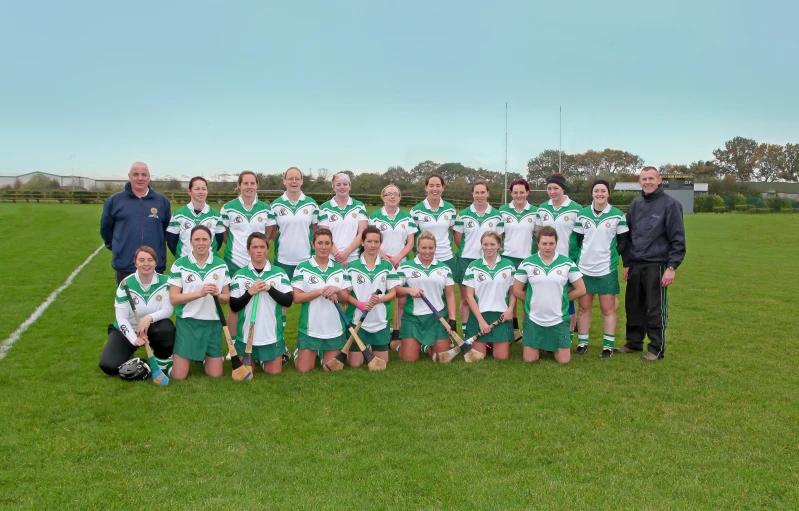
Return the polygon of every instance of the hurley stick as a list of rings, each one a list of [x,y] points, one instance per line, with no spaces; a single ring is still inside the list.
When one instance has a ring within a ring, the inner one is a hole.
[[[338,302],[334,302],[334,303],[348,330],[362,351],[370,371],[375,371],[384,370],[386,367],[386,362],[382,359],[378,357],[375,357],[371,350],[367,347],[364,344],[359,337],[353,326],[342,309]]]
[[[145,348],[149,363],[151,367],[151,376],[154,383],[158,385],[165,386],[169,383],[169,377],[162,371],[155,358],[146,335],[145,333]],[[128,288],[127,284],[123,283],[122,286],[125,292],[138,326],[140,322],[140,319],[136,310],[134,301]]]
[[[243,365],[240,358],[237,353],[229,331],[221,305],[217,296],[214,295],[213,298],[228,345],[231,357],[232,369],[232,379],[235,381],[243,381],[249,379],[252,373]]]
[[[252,365],[252,354],[253,342],[254,328],[256,320],[256,312],[260,293],[256,293],[253,299],[253,305],[251,310],[249,330],[248,333],[248,339],[246,345],[244,358],[242,356],[242,364],[250,373],[248,380],[252,379],[254,377],[254,373]]]
[[[398,315],[399,308],[398,299],[395,298],[393,305],[393,328],[391,336],[391,340],[389,346],[390,350],[396,350],[401,342],[399,335],[399,322]]]
[[[456,347],[452,348],[446,352],[440,353],[436,353],[433,357],[434,362],[441,363],[446,363],[454,359],[461,350],[459,345]],[[464,345],[468,345],[471,346],[474,341],[483,335],[480,331],[477,334],[464,341]],[[502,322],[500,318],[488,325],[493,328],[497,325]]]
[[[455,342],[458,346],[459,350],[464,354],[464,359],[468,362],[474,362],[484,359],[485,355],[479,351],[473,350],[471,344],[466,344],[450,327],[447,321],[442,316],[440,313],[424,295],[420,295],[421,298],[435,315],[445,328],[449,335]]]

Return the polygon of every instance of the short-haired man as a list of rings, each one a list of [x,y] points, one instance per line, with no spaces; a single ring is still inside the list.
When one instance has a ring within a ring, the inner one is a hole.
[[[157,255],[156,272],[161,273],[165,272],[167,258],[165,240],[165,234],[172,215],[169,200],[162,194],[155,191],[149,186],[150,176],[148,166],[142,162],[134,162],[128,174],[129,180],[124,190],[109,197],[104,204],[100,225],[100,233],[106,247],[112,251],[112,266],[116,271],[117,286],[121,280],[135,272],[134,255],[138,248],[145,245],[154,249]]]
[[[625,303],[627,320],[625,345],[615,351],[621,353],[639,352],[643,350],[644,337],[649,336],[648,352],[640,358],[649,361],[663,359],[666,347],[666,331],[668,316],[667,303],[667,289],[674,281],[676,268],[683,262],[686,250],[682,208],[679,202],[665,193],[658,171],[655,167],[646,167],[640,172],[639,183],[642,189],[641,196],[633,199],[626,216],[631,240],[622,255],[624,268],[623,278],[627,283]]]

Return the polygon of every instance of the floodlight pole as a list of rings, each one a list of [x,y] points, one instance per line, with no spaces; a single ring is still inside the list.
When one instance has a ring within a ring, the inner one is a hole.
[[[75,180],[74,165],[74,161],[75,155],[70,153],[69,158],[71,166],[72,182],[72,190],[74,196],[75,186]]]

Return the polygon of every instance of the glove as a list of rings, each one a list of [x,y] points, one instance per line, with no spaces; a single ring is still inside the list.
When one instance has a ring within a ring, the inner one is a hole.
[[[452,319],[449,319],[448,324],[449,322],[449,326],[452,331],[456,331],[457,329],[457,324],[456,320]]]

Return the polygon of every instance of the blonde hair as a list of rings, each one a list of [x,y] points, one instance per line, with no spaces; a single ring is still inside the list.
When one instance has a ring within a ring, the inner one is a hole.
[[[417,247],[418,247],[422,240],[429,239],[427,240],[432,240],[434,244],[434,246],[437,246],[436,237],[429,231],[425,230],[418,236],[417,241]]]
[[[402,196],[402,193],[399,187],[396,185],[392,183],[386,185],[381,191],[380,195],[383,196],[387,188],[396,188],[399,193],[400,197]]]
[[[493,231],[487,231],[482,234],[480,241],[481,239],[481,245],[483,240],[483,239],[487,237],[491,237],[495,239],[501,248],[502,244],[502,240],[500,236],[497,232]]]

